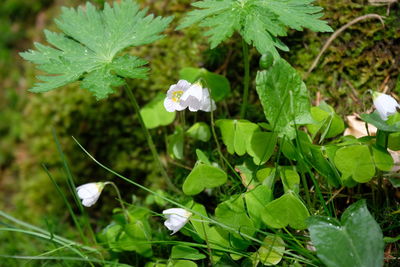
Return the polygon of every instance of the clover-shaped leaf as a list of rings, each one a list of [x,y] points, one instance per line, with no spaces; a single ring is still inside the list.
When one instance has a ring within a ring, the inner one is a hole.
[[[148,69],[145,65],[148,61],[127,54],[121,56],[120,52],[129,47],[142,45],[151,43],[163,37],[160,33],[167,27],[172,18],[163,18],[150,15],[146,16],[147,10],[140,10],[138,5],[131,0],[124,0],[119,3],[115,3],[113,7],[106,3],[103,11],[98,11],[92,4],[87,3],[85,8],[81,7],[77,9],[63,7],[60,19],[55,21],[62,33],[56,33],[45,30],[46,40],[51,46],[35,43],[36,50],[31,50],[20,54],[23,58],[36,64],[40,70],[46,72],[48,76],[37,76],[42,82],[37,83],[30,91],[35,92],[45,92],[68,84],[75,81],[82,79],[81,87],[90,90],[99,100],[114,92],[113,87],[120,86],[125,83],[122,78],[146,78]]]
[[[282,228],[288,225],[295,229],[301,230],[307,227],[305,220],[309,217],[309,213],[307,209],[301,200],[291,191],[289,191],[279,198],[269,203],[265,207],[265,211],[262,216],[263,221],[269,226],[275,228]]]
[[[211,188],[219,186],[225,183],[227,179],[227,175],[224,171],[219,168],[213,166],[202,164],[197,164],[191,172],[186,179],[183,185],[183,192],[187,195],[194,195],[198,194],[202,191],[207,188]]]

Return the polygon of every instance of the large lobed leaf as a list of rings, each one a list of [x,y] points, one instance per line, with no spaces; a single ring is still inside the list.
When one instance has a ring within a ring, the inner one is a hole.
[[[35,43],[36,50],[31,50],[19,54],[25,59],[37,64],[39,69],[50,75],[37,77],[42,81],[38,83],[29,91],[36,92],[45,92],[68,84],[83,78],[81,87],[89,90],[99,99],[104,98],[114,92],[113,87],[122,85],[125,81],[120,77],[131,78],[146,78],[148,69],[144,66],[148,61],[129,55],[119,56],[120,52],[126,48],[151,43],[163,37],[161,33],[168,25],[172,18],[163,18],[150,15],[146,16],[147,10],[140,10],[138,5],[131,0],[124,0],[119,3],[115,3],[113,7],[106,3],[103,11],[99,11],[92,4],[87,3],[85,8],[81,7],[77,9],[63,7],[60,19],[55,21],[62,33],[56,33],[45,30],[46,40],[51,46]]]
[[[199,8],[188,13],[178,29],[184,28],[194,24],[198,24],[209,29],[204,35],[209,37],[209,41],[212,48],[216,47],[221,42],[229,38],[235,31],[239,32],[248,44],[253,44],[261,54],[271,52],[275,58],[280,57],[276,48],[287,51],[288,49],[277,37],[287,35],[287,28],[291,28],[297,30],[308,28],[314,31],[327,32],[332,31],[325,21],[320,20],[322,8],[311,5],[315,0],[223,0],[219,1],[211,0],[204,0],[193,3],[192,5]]]

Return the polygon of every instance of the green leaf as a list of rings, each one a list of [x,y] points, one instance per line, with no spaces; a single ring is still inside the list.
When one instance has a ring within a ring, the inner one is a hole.
[[[233,0],[224,0],[218,1],[208,0],[204,0],[191,4],[199,9],[197,9],[188,13],[181,24],[177,29],[182,29],[194,24],[209,29],[203,34],[209,37],[211,48],[215,48],[219,44],[230,37],[235,31],[240,33],[244,39],[249,44],[253,44],[261,54],[269,52],[277,59],[279,55],[276,48],[286,51],[289,49],[276,37],[287,35],[287,28],[301,30],[304,28],[309,28],[314,31],[333,31],[324,21],[318,19],[322,16],[320,7],[313,6],[311,0],[245,0],[241,1]]]
[[[284,252],[285,252],[285,244],[282,238],[276,235],[267,235],[263,241],[263,245],[251,256],[254,266],[257,266],[260,261],[263,265],[271,266],[272,265],[276,265],[282,260]]]
[[[337,150],[335,154],[334,162],[336,166],[342,174],[342,181],[346,181],[350,177],[355,181],[360,183],[364,183],[369,181],[375,174],[375,167],[369,149],[367,145],[354,145],[350,146],[343,147]]]
[[[175,130],[174,134],[168,136],[167,139],[167,149],[168,153],[172,158],[179,159],[183,159],[184,157],[184,153],[183,149],[184,145],[184,133],[182,127],[178,126]]]
[[[221,129],[222,139],[227,148],[228,152],[232,154],[235,153],[241,156],[245,154],[250,147],[250,141],[253,133],[260,130],[258,125],[250,122],[246,120],[233,120],[224,119],[216,121],[216,126]]]
[[[387,122],[381,119],[381,118],[377,111],[374,112],[370,114],[361,114],[360,116],[362,120],[373,125],[378,129],[387,132],[400,132],[400,126],[399,124],[391,125],[387,124]]]
[[[247,148],[248,153],[253,157],[253,160],[256,165],[260,165],[263,164],[269,160],[273,153],[277,142],[277,138],[278,138],[277,134],[270,132],[254,132],[252,136],[251,135],[251,140],[248,147]]]
[[[171,258],[174,259],[183,259],[194,260],[198,260],[206,258],[207,257],[203,254],[202,254],[197,250],[191,247],[181,245],[177,245],[172,247]]]
[[[225,183],[227,179],[227,174],[221,169],[216,167],[203,164],[199,164],[194,167],[190,174],[187,177],[183,185],[183,192],[187,195],[195,195],[200,193],[206,188],[213,188],[221,185]]]
[[[257,84],[256,88],[267,119],[273,128],[273,132],[278,132],[280,137],[285,135],[292,139],[295,137],[295,125],[310,123],[311,119],[310,107],[311,107],[307,89],[300,76],[285,60],[279,58],[268,71],[260,71],[257,73],[256,84]]]
[[[207,165],[211,165],[211,163],[208,158],[206,154],[201,150],[200,149],[196,149],[196,153],[198,160],[202,163],[203,163]]]
[[[129,55],[119,55],[123,50],[129,47],[138,46],[151,43],[163,37],[160,33],[168,26],[172,18],[155,17],[152,15],[146,16],[146,10],[140,10],[139,5],[131,0],[124,0],[119,3],[115,3],[113,7],[106,3],[103,11],[98,11],[92,4],[87,3],[85,7],[74,8],[62,8],[62,13],[56,24],[62,32],[56,33],[45,30],[46,40],[51,46],[46,46],[35,42],[36,51],[32,50],[20,54],[23,58],[36,64],[39,69],[47,73],[47,76],[38,76],[40,81],[29,91],[36,92],[44,92],[55,89],[83,78],[81,87],[89,90],[99,99],[104,98],[115,91],[113,87],[121,86],[125,81],[118,76],[126,78],[147,78],[148,68],[143,67],[148,61]]]
[[[286,168],[282,168],[281,166],[280,170],[280,174],[285,193],[286,192],[292,191],[298,194],[299,192],[300,177],[298,173],[294,170]]]
[[[383,266],[384,250],[383,234],[379,226],[369,212],[367,208],[364,200],[360,200],[349,207],[343,214],[340,222],[333,218],[327,217],[316,216],[308,218],[308,228],[310,233],[312,244],[316,247],[318,256],[327,267],[370,267]]]
[[[193,138],[194,139],[199,140],[203,142],[207,142],[209,141],[211,137],[211,133],[210,128],[206,123],[202,122],[198,122],[193,125],[186,131],[187,135]]]
[[[188,67],[180,70],[179,74],[181,79],[187,80],[188,82],[193,83],[199,80],[204,82],[203,85],[210,89],[212,99],[216,101],[220,101],[230,94],[231,89],[229,81],[227,78],[221,75],[210,72],[203,68],[196,68]]]
[[[259,181],[264,185],[265,185],[270,189],[272,189],[275,182],[276,170],[275,168],[264,168],[257,171],[256,176]]]
[[[305,220],[309,216],[309,212],[303,203],[293,192],[289,191],[279,198],[274,200],[266,205],[265,210],[262,216],[264,223],[273,228],[282,228],[288,225],[295,229],[301,230],[307,227]]]
[[[262,220],[262,214],[267,203],[268,203],[272,200],[273,196],[271,189],[270,189],[265,185],[259,185],[254,189],[250,191],[245,193],[245,197],[246,205],[248,212],[249,215],[256,227],[260,227]]]
[[[316,135],[319,131],[321,134],[321,138],[320,142],[325,138],[330,138],[340,134],[344,131],[344,123],[342,119],[335,113],[333,108],[324,102],[323,102],[317,107],[311,107],[311,113],[312,117],[317,123],[307,125],[307,128],[312,135]]]
[[[218,205],[215,211],[215,215],[217,220],[222,223],[232,228],[236,229],[240,232],[252,236],[255,232],[255,228],[252,220],[248,216],[245,207],[244,202],[244,198],[241,196],[233,196],[228,200],[223,202]],[[243,238],[241,234],[233,233],[231,237],[238,238],[235,241],[235,246],[244,248],[249,245]]]
[[[384,171],[389,171],[393,168],[394,162],[393,158],[392,157],[388,152],[388,151],[376,146],[372,146],[373,158],[373,160],[377,169]]]
[[[197,267],[197,264],[191,261],[187,260],[176,260],[169,262],[167,266],[168,267]]]
[[[339,187],[341,184],[340,179],[340,175],[333,163],[333,161],[329,158],[327,150],[329,149],[333,150],[332,145],[330,148],[324,147],[326,146],[309,145],[310,153],[311,151],[311,156],[308,161],[315,170],[328,180],[329,184],[335,187]]]
[[[165,96],[166,95],[160,94],[159,94],[149,103],[144,106],[141,110],[140,112],[146,127],[146,128],[150,129],[155,128],[161,126],[169,125],[171,123],[175,120],[176,112],[167,112],[163,104]]]

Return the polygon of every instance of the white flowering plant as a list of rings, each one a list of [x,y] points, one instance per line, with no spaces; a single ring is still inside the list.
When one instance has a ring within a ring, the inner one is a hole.
[[[287,35],[289,30],[333,31],[314,0],[203,0],[192,3],[194,10],[189,11],[179,23],[178,31],[194,25],[207,28],[205,33],[212,49],[225,45],[230,37],[241,40],[241,50],[235,51],[243,60],[243,78],[228,74],[229,62],[214,71],[203,66],[173,66],[176,72],[166,74],[171,85],[160,88],[152,101],[140,107],[140,94],[131,88],[133,79],[151,79],[151,58],[138,58],[136,47],[149,45],[171,33],[172,17],[157,17],[150,15],[133,0],[123,0],[104,5],[102,10],[89,3],[79,8],[63,8],[60,17],[56,22],[59,32],[45,31],[47,45],[35,43],[35,49],[20,54],[23,58],[33,63],[44,73],[30,91],[36,93],[43,93],[72,83],[91,92],[98,100],[107,98],[119,88],[125,89],[121,101],[127,100],[133,107],[147,142],[144,146],[152,157],[153,172],[141,178],[134,173],[121,174],[96,159],[79,141],[79,136],[74,140],[95,166],[111,174],[115,182],[90,182],[77,187],[60,144],[56,141],[69,182],[70,194],[65,194],[52,178],[58,191],[65,201],[70,215],[80,235],[80,240],[75,242],[31,226],[32,234],[54,243],[58,247],[47,254],[64,249],[69,251],[58,260],[68,259],[78,264],[113,266],[360,266],[382,266],[384,259],[384,242],[382,230],[369,211],[370,201],[377,205],[382,203],[382,191],[397,184],[391,171],[395,163],[388,149],[400,147],[400,124],[399,105],[394,96],[375,92],[373,102],[376,112],[362,114],[360,118],[378,128],[377,134],[357,138],[351,135],[344,136],[345,122],[332,106],[322,100],[313,106],[308,88],[300,73],[279,54],[290,50],[279,38]],[[112,217],[103,213],[95,214],[106,200],[95,205],[107,183],[115,187],[121,207],[113,210]],[[335,205],[343,205],[341,191],[352,192],[364,187],[372,190],[368,201],[351,198],[342,210],[336,210]],[[160,182],[161,186],[154,186],[154,175]],[[125,193],[120,195],[116,179]],[[137,155],[137,160],[144,160],[147,155]],[[152,140],[166,140],[164,146]],[[260,67],[252,61],[259,57]],[[92,215],[102,219],[90,221]],[[75,200],[77,208],[69,200]],[[343,211],[340,221],[337,215]]]

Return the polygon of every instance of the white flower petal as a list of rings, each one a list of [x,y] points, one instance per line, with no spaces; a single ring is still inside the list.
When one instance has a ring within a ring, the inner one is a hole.
[[[381,119],[386,121],[389,118],[387,117],[394,114],[397,112],[397,108],[400,108],[400,106],[396,100],[392,97],[389,95],[381,93],[375,92],[374,95],[373,103],[381,118]]]
[[[166,98],[164,101],[164,105],[165,109],[169,112],[180,111],[185,109],[187,107],[182,106],[179,102],[176,102],[170,98]]]
[[[164,101],[164,106],[168,112],[179,111],[183,110],[187,107],[183,105],[181,105],[181,98],[182,96],[187,90],[191,85],[190,83],[184,80],[180,80],[177,84],[171,85],[168,91],[167,92],[167,96],[165,100]]]
[[[82,200],[82,205],[89,207],[95,204],[97,201],[104,187],[104,183],[100,182],[96,183],[88,183],[80,186],[76,188],[78,197]]]
[[[186,101],[191,97],[196,99],[199,101],[201,101],[203,96],[203,90],[200,84],[196,83],[192,85],[191,85],[184,93],[181,98],[181,101],[185,102]]]
[[[165,216],[166,215],[167,220],[164,223],[168,230],[174,231],[170,234],[172,235],[176,233],[178,231],[187,223],[189,219],[192,214],[186,210],[181,208],[173,208],[162,211]]]

